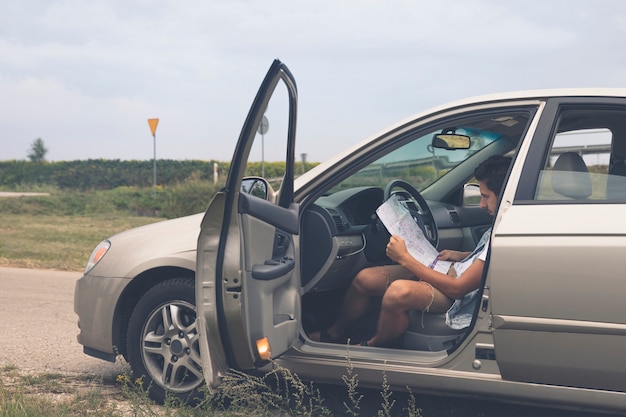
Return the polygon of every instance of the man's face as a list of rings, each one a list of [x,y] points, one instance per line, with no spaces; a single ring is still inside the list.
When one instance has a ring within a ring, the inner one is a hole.
[[[479,182],[481,198],[480,203],[480,207],[486,210],[493,216],[495,212],[498,200],[498,196],[489,189],[484,182],[480,181]]]

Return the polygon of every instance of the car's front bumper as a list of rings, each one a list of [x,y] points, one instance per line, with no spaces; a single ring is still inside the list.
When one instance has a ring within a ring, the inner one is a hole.
[[[93,276],[87,274],[80,278],[76,283],[74,297],[74,310],[78,317],[79,333],[77,337],[78,342],[83,346],[86,354],[107,360],[115,360],[116,352],[113,340],[113,325],[116,305],[123,290],[130,281],[125,278],[116,278]]]

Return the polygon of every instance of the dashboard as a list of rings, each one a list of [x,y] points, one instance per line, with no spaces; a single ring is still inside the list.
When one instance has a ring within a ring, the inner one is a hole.
[[[368,226],[372,220],[372,216],[383,201],[384,193],[382,189],[377,187],[360,187],[339,191],[327,196],[322,196],[315,203],[328,211],[337,227],[337,233],[349,233],[355,231],[362,231],[363,227]]]

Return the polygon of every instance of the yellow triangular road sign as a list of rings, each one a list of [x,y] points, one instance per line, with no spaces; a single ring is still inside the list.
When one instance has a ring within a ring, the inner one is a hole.
[[[153,137],[155,136],[157,126],[159,119],[157,118],[153,118],[155,119],[148,119],[148,121]]]

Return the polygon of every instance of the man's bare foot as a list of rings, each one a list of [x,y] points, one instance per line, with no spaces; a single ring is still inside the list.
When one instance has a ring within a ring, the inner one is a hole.
[[[317,331],[307,334],[308,338],[314,341],[320,341],[321,337],[321,331]]]
[[[329,333],[329,330],[325,329],[324,330],[316,331],[307,335],[311,340],[316,341],[328,343],[332,343],[343,344],[347,343],[347,338],[341,338],[335,337]]]

